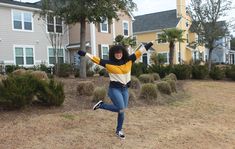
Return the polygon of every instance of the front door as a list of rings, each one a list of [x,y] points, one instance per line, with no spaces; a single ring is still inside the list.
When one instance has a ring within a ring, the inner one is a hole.
[[[144,55],[143,53],[142,60],[143,58],[143,62],[147,67],[148,63],[148,60],[147,53],[145,53]]]

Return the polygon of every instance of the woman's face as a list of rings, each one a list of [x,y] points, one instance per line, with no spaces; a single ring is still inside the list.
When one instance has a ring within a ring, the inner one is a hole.
[[[122,51],[119,51],[114,53],[114,57],[118,60],[121,60],[123,55]]]

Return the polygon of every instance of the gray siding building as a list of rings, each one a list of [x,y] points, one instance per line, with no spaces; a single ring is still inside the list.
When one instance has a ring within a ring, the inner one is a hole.
[[[35,65],[44,64],[48,66],[52,65],[55,61],[55,53],[52,47],[51,41],[56,37],[51,35],[57,35],[56,38],[60,38],[61,42],[61,46],[57,49],[57,53],[60,61],[65,62],[69,61],[68,57],[68,53],[65,48],[69,43],[68,26],[64,25],[62,19],[52,17],[40,18],[39,11],[40,13],[40,6],[36,3],[24,3],[11,0],[0,0],[0,62],[6,65],[17,65],[27,67],[31,67]]]

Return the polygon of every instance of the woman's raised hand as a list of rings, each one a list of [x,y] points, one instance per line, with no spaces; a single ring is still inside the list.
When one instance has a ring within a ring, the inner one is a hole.
[[[87,53],[81,50],[80,49],[77,53],[81,56],[85,56],[86,54]]]

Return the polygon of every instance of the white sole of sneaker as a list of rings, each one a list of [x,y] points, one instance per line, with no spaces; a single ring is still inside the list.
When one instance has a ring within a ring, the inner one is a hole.
[[[100,100],[100,101],[96,103],[93,107],[93,109],[94,111],[96,107],[102,102],[104,102]]]
[[[125,140],[125,137],[123,138],[116,134],[117,137],[122,140]]]

